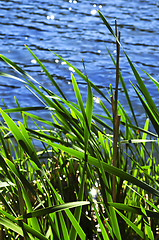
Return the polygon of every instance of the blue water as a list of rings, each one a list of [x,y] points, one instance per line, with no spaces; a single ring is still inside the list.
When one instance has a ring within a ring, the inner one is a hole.
[[[142,68],[158,80],[159,76],[159,8],[159,1],[141,0],[110,0],[104,1],[98,0],[94,1],[82,0],[75,1],[71,0],[46,1],[36,0],[31,1],[25,0],[14,0],[8,1],[0,1],[0,53],[6,56],[18,64],[37,80],[45,86],[52,89],[51,83],[46,77],[25,47],[24,44],[30,47],[31,49],[45,65],[66,95],[70,100],[74,101],[75,97],[70,82],[70,76],[71,70],[59,60],[50,50],[55,52],[70,62],[84,73],[82,59],[84,60],[87,74],[90,80],[95,84],[100,85],[102,90],[106,93],[106,89],[110,83],[115,86],[115,74],[114,67],[106,50],[106,46],[115,58],[115,47],[114,40],[98,15],[97,10],[98,8],[114,28],[114,20],[116,17],[121,33],[121,41],[123,46],[133,63]],[[41,103],[25,88],[24,84],[12,79],[8,79],[0,77],[0,94],[8,108],[16,106],[13,96],[16,96],[20,104],[24,106],[37,106]],[[139,101],[138,101],[129,81],[130,79],[134,84],[136,83],[126,60],[121,51],[121,58],[120,67],[130,96],[137,114],[142,121],[143,110]],[[158,91],[147,77],[141,72],[140,72],[147,86],[157,105],[159,105],[159,98]],[[77,77],[82,95],[83,99],[86,100],[86,86],[81,79]],[[4,71],[8,73],[14,72],[0,60],[0,71]],[[119,99],[124,106],[129,112],[123,93],[122,88],[119,93]],[[94,104],[94,112],[101,113],[98,103]],[[4,105],[0,102],[1,107]]]

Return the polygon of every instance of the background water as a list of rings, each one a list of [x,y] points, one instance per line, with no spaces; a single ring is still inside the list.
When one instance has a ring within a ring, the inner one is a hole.
[[[50,0],[35,0],[31,1],[25,0],[2,0],[0,4],[0,53],[6,56],[17,63],[40,82],[46,86],[52,88],[50,83],[23,44],[27,44],[45,65],[66,95],[71,100],[75,99],[70,82],[70,69],[60,61],[57,58],[49,49],[55,52],[71,62],[74,66],[83,71],[82,59],[84,60],[88,77],[95,84],[100,85],[104,93],[111,82],[114,87],[115,74],[114,67],[106,50],[106,46],[115,57],[115,44],[112,43],[113,39],[99,17],[96,10],[99,9],[113,27],[115,18],[117,19],[121,32],[121,41],[123,46],[133,63],[142,68],[158,80],[159,72],[158,66],[159,62],[159,2],[147,0],[110,0],[104,1],[98,0],[94,1],[82,0],[75,1],[71,0],[60,0],[56,1]],[[24,106],[37,106],[40,104],[24,86],[23,84],[13,80],[0,77],[0,94],[8,108],[15,107],[14,95],[16,96],[20,104]],[[142,120],[143,110],[128,80],[136,83],[125,58],[122,54],[121,58],[120,67],[136,112]],[[157,105],[159,105],[159,98],[158,91],[147,77],[142,72],[141,74]],[[86,97],[86,86],[81,79],[77,77],[82,95],[84,100]],[[12,73],[11,69],[0,61],[0,70],[8,73]],[[119,93],[120,102],[128,109],[121,89]],[[100,113],[99,105],[95,102],[94,111]],[[0,106],[2,107],[1,101]]]

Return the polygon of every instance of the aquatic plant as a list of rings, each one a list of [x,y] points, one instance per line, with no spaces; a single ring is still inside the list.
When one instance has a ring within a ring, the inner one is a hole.
[[[108,49],[108,52],[116,68],[116,86],[114,94],[111,86],[107,96],[74,66],[55,53],[55,55],[75,71],[81,79],[87,83],[87,96],[86,107],[83,101],[75,76],[71,74],[72,83],[77,102],[70,102],[43,64],[27,46],[26,47],[58,92],[58,95],[38,82],[13,62],[0,54],[1,59],[11,66],[19,75],[19,77],[0,72],[0,75],[22,81],[27,87],[42,103],[42,107],[21,107],[16,99],[17,108],[0,110],[3,121],[0,126],[0,176],[1,180],[0,187],[0,222],[1,226],[0,239],[89,239],[155,239],[158,233],[159,218],[158,199],[159,195],[158,186],[158,160],[156,156],[158,152],[159,120],[159,112],[138,72],[121,45],[117,27],[115,33],[103,15],[99,12],[100,17],[115,39],[117,48],[117,58],[116,62]],[[123,50],[137,82],[136,86],[132,85],[145,111],[145,125],[143,129],[139,124],[128,93],[125,82],[119,67],[119,48]],[[131,112],[131,116],[127,114],[118,100],[118,85],[119,79]],[[104,113],[104,115],[93,114],[93,95],[92,90],[97,92],[99,105]],[[21,121],[16,124],[10,116],[15,112],[21,113]],[[51,112],[51,120],[45,119],[45,114],[39,116],[39,110]],[[145,72],[156,88],[159,84],[152,76]],[[108,110],[104,100],[112,107],[112,115]],[[154,132],[149,131],[149,120],[154,128]],[[35,147],[39,141],[40,151]],[[28,125],[28,119],[32,120],[32,125]],[[148,142],[150,146],[150,150],[146,147]],[[91,195],[94,189],[95,194]]]

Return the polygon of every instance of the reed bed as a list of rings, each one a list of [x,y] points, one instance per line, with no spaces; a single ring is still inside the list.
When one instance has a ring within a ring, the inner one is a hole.
[[[108,93],[108,97],[81,72],[74,66],[57,54],[54,54],[75,71],[81,79],[87,83],[87,100],[84,104],[75,76],[71,73],[71,80],[76,99],[76,103],[69,101],[56,82],[43,64],[27,46],[25,46],[45,73],[48,79],[56,89],[57,94],[42,85],[21,68],[1,54],[0,58],[16,71],[15,76],[0,72],[1,76],[14,79],[23,82],[27,87],[41,102],[42,107],[21,107],[16,99],[17,108],[0,110],[1,115],[3,120],[0,125],[0,235],[0,239],[24,239],[28,240],[37,239],[57,239],[62,240],[73,239],[105,239],[156,239],[159,235],[159,195],[158,160],[159,112],[147,88],[134,65],[124,50],[120,42],[120,35],[116,23],[115,33],[100,11],[99,16],[116,41],[117,53],[116,60],[107,50],[114,64],[116,71],[116,86],[114,91],[111,85]],[[136,80],[136,85],[132,84],[134,90],[145,111],[144,127],[140,126],[125,84],[119,65],[120,51],[123,51]],[[125,111],[118,99],[118,86],[120,80],[129,108],[129,116]],[[104,115],[93,114],[93,92],[97,92],[99,105]],[[10,115],[18,111],[21,115],[21,120],[16,124]],[[145,71],[155,88],[159,88],[159,83]],[[39,117],[39,109],[51,114],[50,120],[45,119],[45,113]],[[40,143],[40,151],[34,146],[35,141]],[[148,130],[150,123],[153,127],[153,131]],[[32,120],[32,126],[28,126],[28,120]],[[109,110],[111,106],[113,112]]]

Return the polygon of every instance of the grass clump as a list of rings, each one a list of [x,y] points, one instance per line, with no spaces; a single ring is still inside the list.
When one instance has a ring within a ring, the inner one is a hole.
[[[26,85],[43,104],[41,108],[31,107],[21,107],[16,98],[17,108],[0,110],[4,122],[0,125],[0,210],[0,223],[1,227],[0,239],[72,239],[154,239],[158,237],[159,218],[158,199],[159,195],[158,186],[158,160],[155,153],[158,146],[159,124],[159,112],[138,72],[123,49],[137,82],[136,86],[132,85],[146,112],[144,129],[139,125],[128,94],[125,83],[119,68],[119,49],[122,48],[116,26],[116,34],[112,29],[102,14],[99,12],[100,17],[116,40],[117,52],[116,62],[109,51],[108,52],[116,68],[116,86],[114,94],[111,85],[109,93],[110,99],[105,96],[88,78],[68,62],[56,54],[61,60],[66,62],[87,84],[87,96],[86,107],[84,105],[79,88],[74,75],[70,74],[76,99],[76,103],[68,101],[61,89],[41,62],[30,49],[26,46],[28,50],[39,64],[60,95],[58,95],[40,84],[27,73],[10,60],[1,55],[1,59],[11,66],[19,74],[20,78],[4,73],[0,73],[3,76],[23,81]],[[118,85],[120,79],[133,119],[127,114],[118,100]],[[99,96],[99,105],[104,112],[104,116],[93,114],[93,95],[92,90],[97,92]],[[9,114],[20,111],[23,123],[19,121],[17,126]],[[36,114],[39,109],[51,112],[51,120],[47,120],[43,117]],[[106,99],[112,110],[112,115],[108,110],[102,99]],[[159,88],[159,83],[146,73],[151,80],[155,87]],[[40,151],[34,145],[35,141],[40,141]],[[150,120],[155,132],[149,131]],[[28,118],[32,120],[32,127],[28,126]],[[147,143],[150,143],[150,150],[147,149]],[[91,193],[95,190],[95,196]]]

